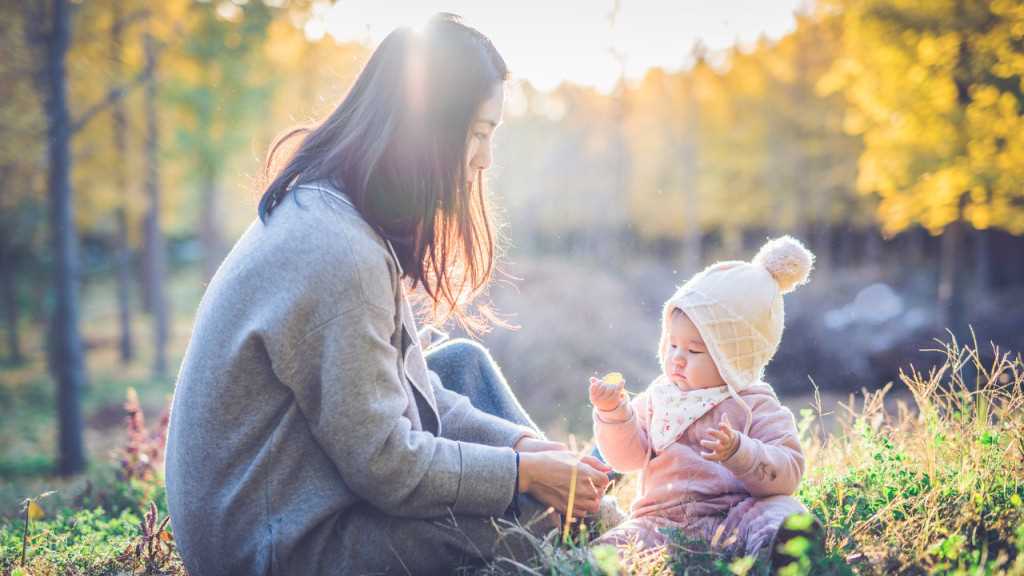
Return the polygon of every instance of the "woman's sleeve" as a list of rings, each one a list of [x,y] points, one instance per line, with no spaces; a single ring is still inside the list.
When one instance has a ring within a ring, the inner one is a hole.
[[[427,371],[434,392],[441,421],[442,433],[446,438],[495,446],[513,447],[524,436],[539,437],[534,431],[485,412],[474,407],[466,396],[445,388],[435,372]]]
[[[412,429],[411,422],[404,414],[410,400],[397,375],[397,349],[390,340],[395,331],[395,308],[390,294],[364,295],[363,299],[354,299],[336,316],[313,329],[295,346],[296,354],[287,362],[285,378],[321,447],[333,461],[347,486],[375,507],[389,514],[407,517],[437,517],[451,512],[478,515],[502,514],[512,500],[516,475],[516,457],[510,448],[455,441]]]
[[[740,445],[736,452],[722,464],[735,474],[751,495],[759,497],[775,495],[791,495],[797,490],[804,470],[804,458],[792,412],[773,400],[761,403],[753,409],[753,417],[749,435],[740,434]]]
[[[622,473],[641,469],[646,463],[650,448],[650,443],[645,415],[648,408],[648,396],[646,392],[637,396],[630,402],[623,401],[615,410],[607,411],[593,410],[593,422],[596,444],[609,465]]]

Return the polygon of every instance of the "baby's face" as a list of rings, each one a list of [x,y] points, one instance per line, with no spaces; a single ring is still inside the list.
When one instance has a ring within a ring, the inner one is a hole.
[[[668,346],[664,363],[665,375],[681,389],[688,390],[717,387],[725,384],[695,325],[683,312],[677,309],[672,314],[669,328],[670,332]]]

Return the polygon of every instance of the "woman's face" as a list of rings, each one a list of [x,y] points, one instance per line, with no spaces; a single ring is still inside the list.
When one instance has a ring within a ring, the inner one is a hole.
[[[683,390],[690,390],[717,387],[725,384],[697,328],[684,312],[676,308],[671,315],[669,340],[664,365],[666,376]]]
[[[490,167],[492,160],[492,142],[494,131],[501,122],[502,117],[504,94],[503,84],[496,84],[491,96],[480,106],[476,117],[470,127],[469,139],[467,147],[466,168],[466,175],[470,183],[474,180],[478,173]]]

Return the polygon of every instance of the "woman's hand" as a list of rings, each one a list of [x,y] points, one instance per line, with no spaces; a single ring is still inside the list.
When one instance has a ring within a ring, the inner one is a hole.
[[[591,402],[598,411],[611,411],[618,407],[624,396],[624,381],[621,376],[621,374],[613,373],[602,379],[591,377],[589,392]]]
[[[578,466],[573,513],[573,517],[583,517],[588,513],[598,513],[600,501],[609,483],[607,473],[612,469],[591,456],[578,457],[570,451],[545,451],[520,453],[519,493],[528,493],[542,503],[552,507],[562,514],[567,510],[573,466]]]
[[[529,452],[565,451],[569,448],[563,443],[539,439],[529,436],[524,436],[517,442],[513,448],[520,453]]]
[[[701,452],[701,456],[706,459],[712,461],[721,462],[728,459],[738,450],[740,441],[739,433],[732,428],[727,415],[723,415],[717,430],[713,429],[709,431],[710,438],[705,438],[700,441],[701,445],[711,452]]]

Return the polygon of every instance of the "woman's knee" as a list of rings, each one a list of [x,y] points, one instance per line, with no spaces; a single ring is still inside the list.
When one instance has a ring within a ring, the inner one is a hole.
[[[455,338],[441,345],[426,355],[426,359],[429,367],[437,372],[435,367],[458,366],[471,366],[478,368],[492,363],[493,361],[488,350],[477,342],[464,338]]]

